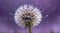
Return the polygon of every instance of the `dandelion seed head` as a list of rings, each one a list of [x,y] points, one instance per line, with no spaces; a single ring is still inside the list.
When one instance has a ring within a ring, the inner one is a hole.
[[[36,7],[29,5],[23,5],[25,6],[20,6],[15,12],[14,18],[17,25],[18,23],[18,26],[25,27],[25,20],[27,22],[28,21],[32,21],[32,26],[36,26],[41,22],[42,16],[41,11]]]

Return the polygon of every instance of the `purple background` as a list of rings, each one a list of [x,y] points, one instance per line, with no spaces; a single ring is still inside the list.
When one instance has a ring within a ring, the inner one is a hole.
[[[19,32],[24,33],[28,33],[27,29],[25,27],[24,29],[20,27],[18,27],[16,23],[15,23],[13,18],[15,10],[20,6],[25,4],[29,4],[35,6],[36,8],[37,6],[39,10],[40,9],[42,13],[43,18],[42,19],[41,23],[37,26],[33,28],[32,29],[33,33],[48,33],[52,31],[56,32],[54,33],[59,33],[60,31],[60,0],[0,0],[0,32],[7,33],[12,33],[17,30],[18,30],[18,33],[21,33]]]

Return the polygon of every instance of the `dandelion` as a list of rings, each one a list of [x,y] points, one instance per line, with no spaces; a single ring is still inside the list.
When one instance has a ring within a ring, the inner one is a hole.
[[[28,27],[29,33],[32,33],[31,28],[31,27],[38,26],[36,25],[40,24],[42,16],[41,11],[39,11],[39,9],[33,6],[29,5],[22,5],[24,6],[20,6],[15,12],[14,18],[17,25],[23,27],[23,28]]]

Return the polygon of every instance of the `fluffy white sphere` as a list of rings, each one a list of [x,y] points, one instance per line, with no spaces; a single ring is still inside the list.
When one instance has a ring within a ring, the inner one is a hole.
[[[25,23],[24,20],[22,20],[22,18],[23,16],[22,15],[27,13],[30,13],[32,15],[34,14],[34,16],[32,17],[33,22],[32,22],[32,26],[37,26],[41,22],[41,18],[42,18],[41,10],[40,12],[39,9],[33,6],[30,5],[24,5],[24,6],[21,6],[15,11],[14,17],[16,24],[18,24],[18,26],[25,27]],[[30,15],[28,17],[30,17]],[[34,19],[33,19],[34,18]]]

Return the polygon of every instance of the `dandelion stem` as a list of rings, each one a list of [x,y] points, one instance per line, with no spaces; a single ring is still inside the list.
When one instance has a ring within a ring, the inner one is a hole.
[[[28,22],[27,25],[29,33],[32,33],[31,26],[31,22]]]

